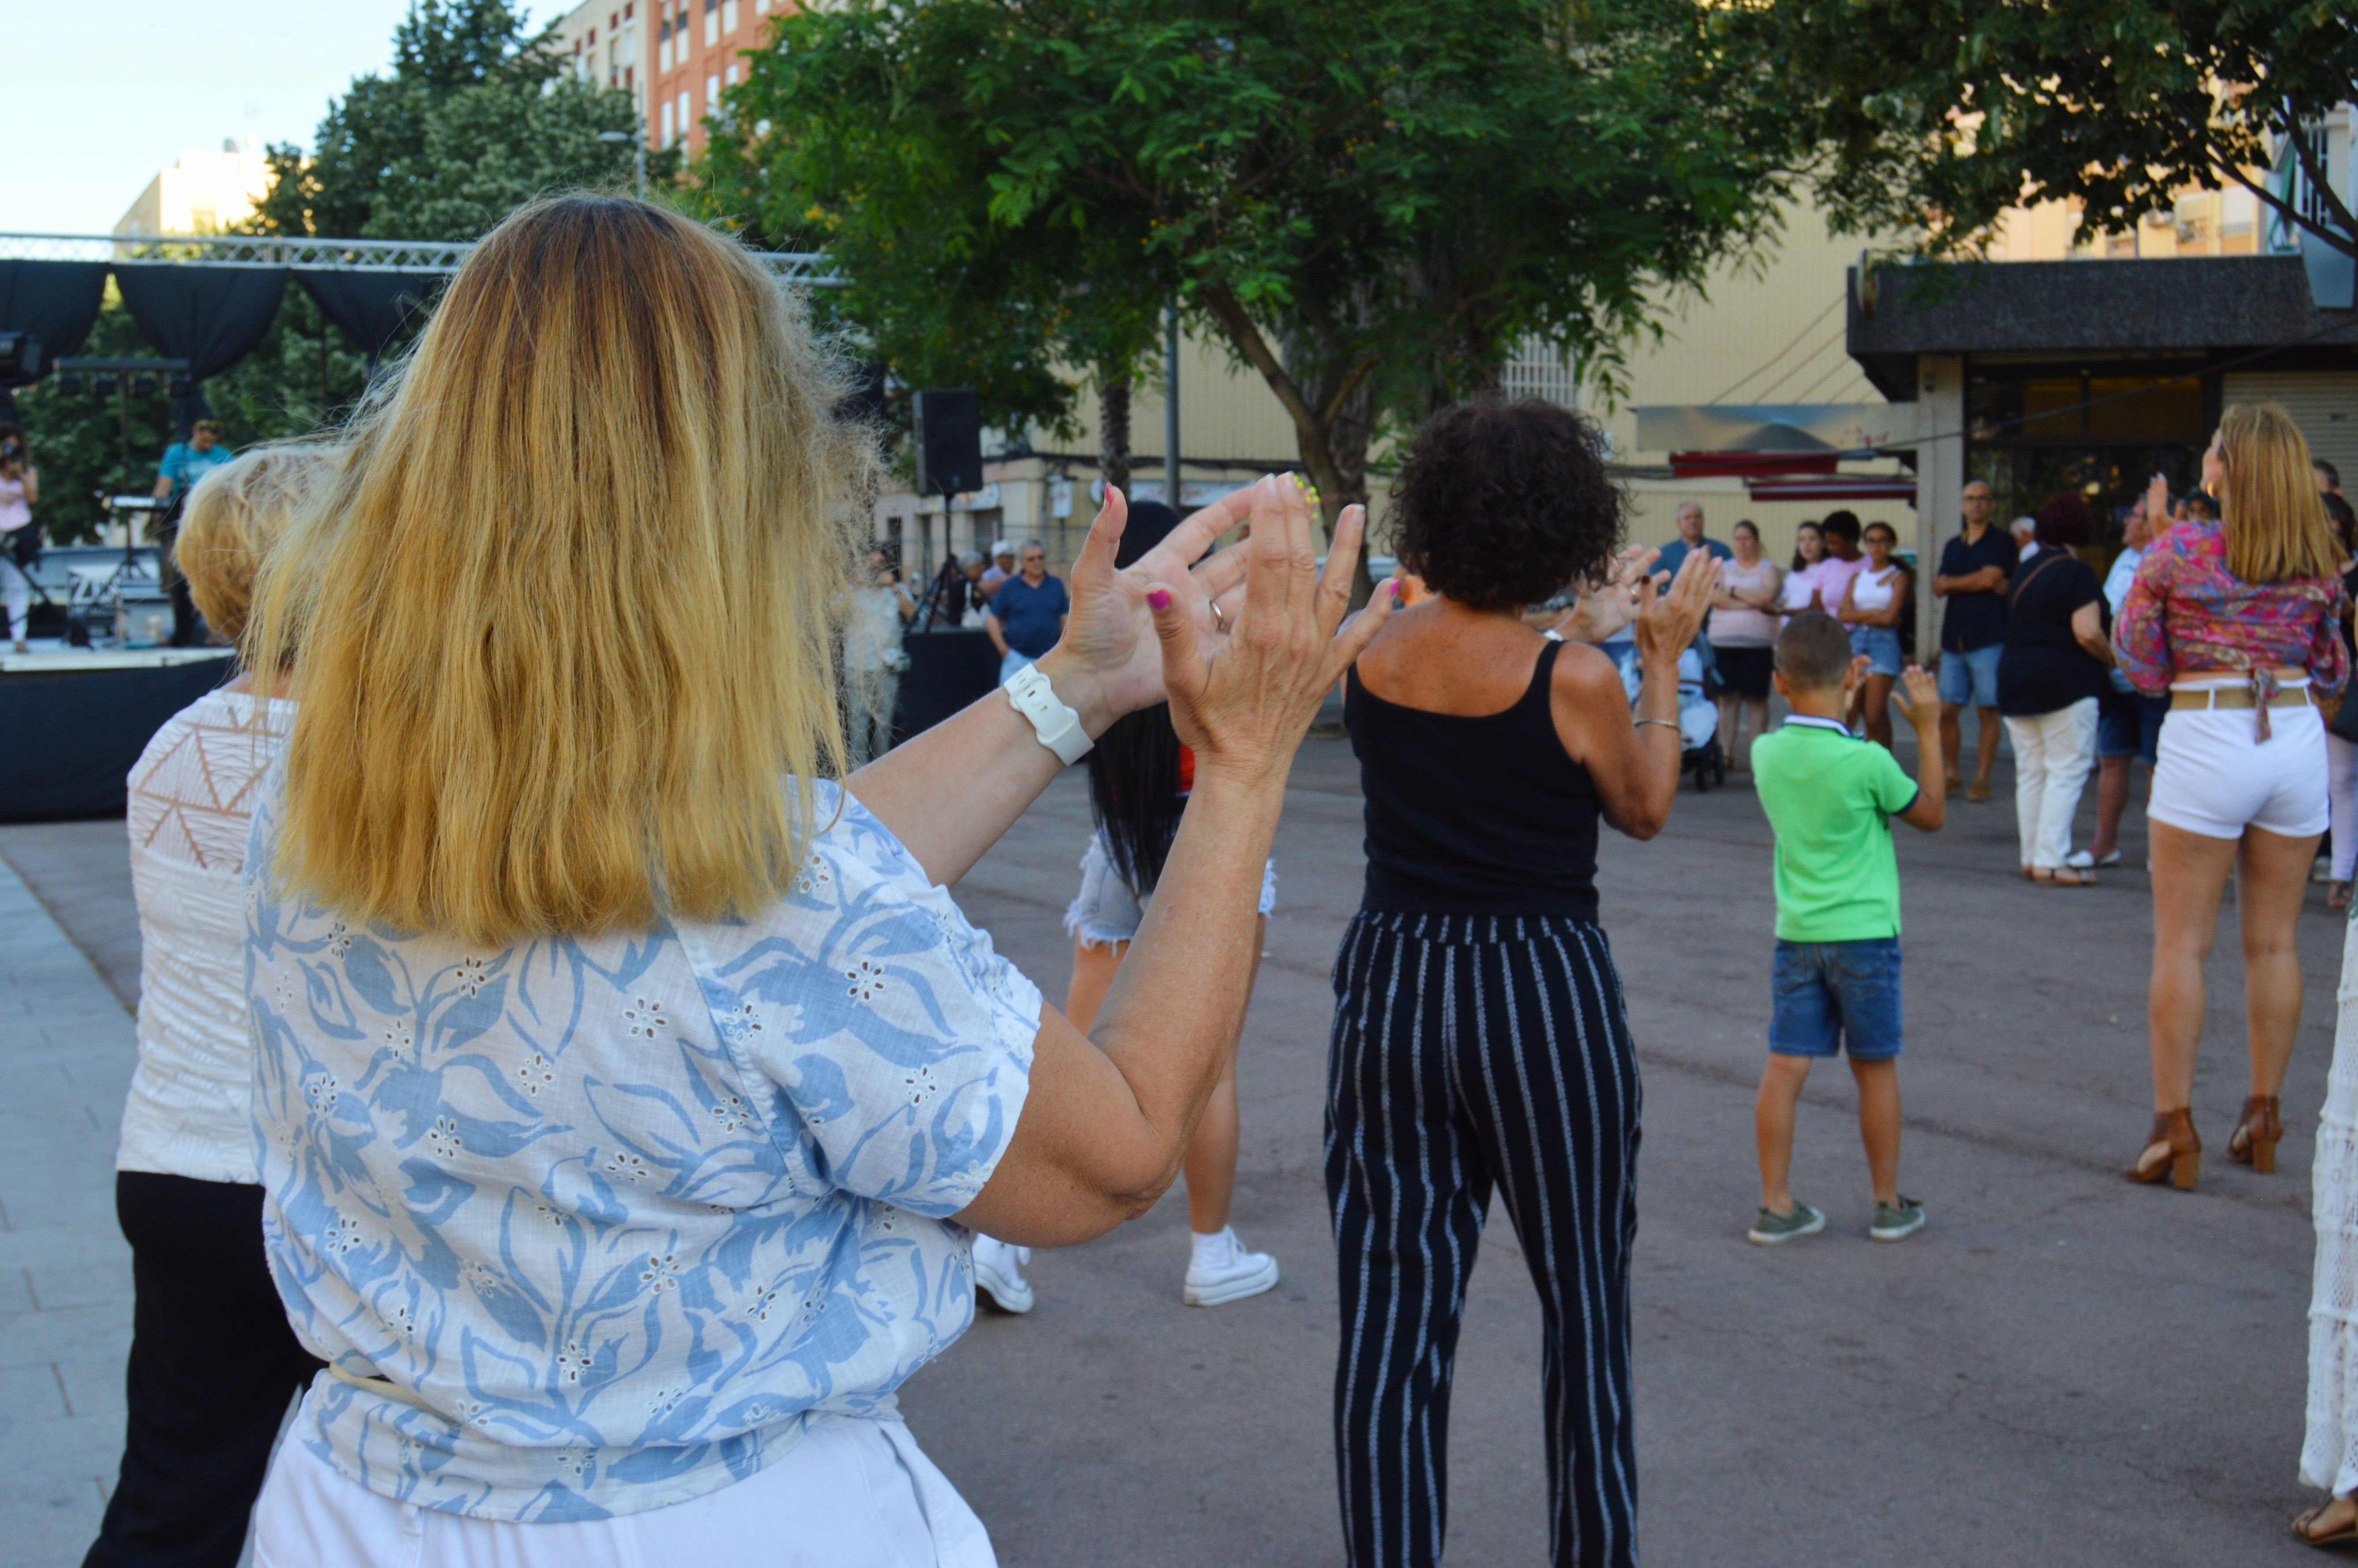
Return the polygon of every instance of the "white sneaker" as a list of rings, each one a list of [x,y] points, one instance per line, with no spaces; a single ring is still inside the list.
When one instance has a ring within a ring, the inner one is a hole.
[[[1194,1306],[1217,1306],[1268,1292],[1280,1281],[1280,1269],[1273,1255],[1247,1251],[1231,1227],[1214,1237],[1193,1236],[1193,1253],[1183,1288],[1183,1303]]]
[[[971,1249],[977,1289],[999,1310],[1012,1314],[1027,1314],[1034,1304],[1034,1291],[1022,1278],[1022,1268],[1031,1260],[1031,1249],[1011,1245],[977,1233]]]

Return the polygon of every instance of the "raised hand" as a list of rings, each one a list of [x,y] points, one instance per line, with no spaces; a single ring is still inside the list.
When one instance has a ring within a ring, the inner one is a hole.
[[[1252,535],[1244,545],[1216,558],[1239,557],[1217,575],[1242,579],[1210,589],[1221,599],[1227,635],[1207,631],[1198,607],[1184,601],[1183,593],[1206,594],[1209,574],[1194,574],[1178,588],[1158,579],[1146,595],[1160,642],[1165,691],[1178,736],[1195,752],[1198,777],[1209,769],[1257,779],[1287,766],[1325,695],[1381,627],[1396,601],[1396,584],[1382,584],[1365,611],[1345,622],[1364,524],[1364,508],[1348,508],[1338,521],[1323,572],[1317,564],[1307,498],[1291,481],[1264,480],[1252,495]]]
[[[1666,660],[1674,663],[1693,641],[1708,611],[1721,577],[1721,563],[1706,550],[1691,550],[1666,592],[1658,589],[1654,576],[1641,578],[1635,639],[1641,661]]]
[[[1165,699],[1162,656],[1146,601],[1149,590],[1160,586],[1205,634],[1219,642],[1242,609],[1249,550],[1236,547],[1205,557],[1216,538],[1288,496],[1306,508],[1298,485],[1275,475],[1215,502],[1184,519],[1161,544],[1126,569],[1112,565],[1127,519],[1126,498],[1110,485],[1072,573],[1073,605],[1060,644],[1042,664],[1093,737],[1118,717]],[[1355,557],[1365,519],[1365,508],[1353,506],[1338,519],[1331,561],[1348,537]]]
[[[1893,692],[1893,700],[1911,725],[1920,731],[1938,725],[1941,709],[1936,676],[1911,662],[1904,668],[1899,685]]]

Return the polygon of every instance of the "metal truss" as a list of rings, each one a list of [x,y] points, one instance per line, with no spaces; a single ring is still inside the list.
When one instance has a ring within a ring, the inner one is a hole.
[[[0,232],[0,260],[83,261],[317,269],[445,276],[454,271],[471,248],[471,243],[364,240],[228,234],[190,236],[130,234],[82,235]],[[844,287],[848,282],[819,252],[755,253],[781,281],[809,287]]]

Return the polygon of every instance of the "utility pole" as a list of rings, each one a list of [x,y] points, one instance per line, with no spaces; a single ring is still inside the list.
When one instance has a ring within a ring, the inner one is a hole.
[[[644,200],[647,193],[646,146],[644,125],[639,125],[630,132],[611,131],[599,133],[597,139],[601,143],[611,144],[630,143],[634,149],[634,187],[636,195]]]
[[[1166,502],[1175,511],[1184,514],[1182,487],[1179,351],[1180,348],[1179,315],[1175,299],[1166,307],[1166,338],[1164,407],[1165,481]]]

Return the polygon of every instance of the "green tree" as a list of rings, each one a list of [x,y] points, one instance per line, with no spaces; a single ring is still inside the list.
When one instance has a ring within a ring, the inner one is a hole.
[[[508,0],[416,0],[396,31],[391,73],[356,79],[320,123],[310,155],[286,144],[268,149],[273,179],[254,225],[262,232],[362,238],[463,240],[478,237],[522,201],[545,191],[571,186],[618,186],[632,177],[633,149],[626,144],[600,142],[600,133],[636,130],[638,118],[632,93],[583,81],[571,73]],[[654,173],[669,178],[677,159],[659,153],[651,162]]]
[[[2269,210],[2342,251],[2358,256],[2358,220],[2325,178],[2322,122],[2338,105],[2358,98],[2358,31],[2347,5],[2329,0],[2047,0],[2041,5],[1991,5],[1971,0],[1779,0],[1779,5],[1728,12],[1723,24],[1733,45],[1756,50],[1793,90],[1805,131],[1833,151],[1827,190],[1851,225],[1926,228],[1931,250],[1973,251],[2000,211],[2023,200],[2077,200],[2085,222],[2101,232],[2125,232],[2186,187],[2249,189]],[[2283,138],[2314,194],[2314,207],[2295,201],[2263,172]]]
[[[1733,53],[1685,0],[853,0],[782,19],[714,139],[705,194],[774,243],[821,241],[854,280],[842,303],[890,352],[963,330],[993,364],[1033,373],[1135,365],[1152,348],[1152,310],[1170,298],[1260,374],[1286,409],[1328,516],[1364,495],[1367,441],[1457,395],[1488,384],[1527,333],[1568,346],[1607,384],[1663,291],[1697,287],[1714,264],[1765,237],[1798,172],[1758,63]]]

